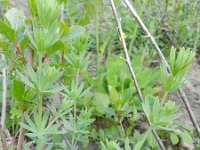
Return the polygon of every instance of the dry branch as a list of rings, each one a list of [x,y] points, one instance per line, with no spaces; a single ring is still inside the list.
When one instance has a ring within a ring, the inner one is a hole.
[[[144,101],[141,90],[140,89],[138,82],[136,78],[136,76],[132,67],[130,59],[127,48],[123,32],[121,25],[120,19],[119,19],[115,5],[113,1],[114,0],[110,0],[111,5],[116,21],[118,27],[118,31],[120,38],[120,39],[122,43],[126,62],[132,77],[132,79],[136,88],[139,98],[142,104]],[[156,139],[159,145],[162,150],[165,150],[164,143],[163,145],[162,141],[155,130],[153,129],[152,128],[152,132]],[[148,125],[151,126],[151,122],[150,122],[147,117]]]
[[[155,39],[151,34],[144,24],[142,20],[135,10],[132,5],[128,0],[124,0],[125,3],[128,8],[138,23],[149,38],[151,43],[154,47],[161,60],[164,62],[167,67],[169,75],[171,72],[171,70],[169,65],[161,51],[158,45],[155,40]],[[187,98],[183,90],[181,89],[178,90],[178,91],[183,101],[183,102],[185,105],[191,120],[193,124],[197,131],[199,138],[200,136],[200,129],[195,117],[193,113]]]
[[[2,127],[2,125],[0,125],[0,137],[2,145],[2,150],[7,150],[7,148],[6,137]]]
[[[7,92],[6,77],[6,70],[5,66],[2,70],[2,82],[3,80],[2,88],[3,92],[2,90],[2,110],[1,115],[2,113],[1,118],[1,125],[3,129],[5,128],[5,124],[6,112],[6,102],[7,104],[6,99]],[[5,57],[3,53],[2,56],[2,61],[5,61]]]

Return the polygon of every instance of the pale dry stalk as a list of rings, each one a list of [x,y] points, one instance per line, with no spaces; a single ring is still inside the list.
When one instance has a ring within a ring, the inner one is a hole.
[[[147,36],[150,40],[151,43],[155,49],[160,58],[165,64],[167,67],[169,75],[171,73],[171,69],[163,54],[155,40],[155,39],[144,24],[142,20],[136,11],[133,7],[132,5],[128,0],[124,0],[125,3],[129,10],[132,14],[136,20]],[[182,89],[179,89],[178,92],[180,95],[183,101],[183,102],[185,105],[191,120],[197,132],[199,137],[200,137],[200,129],[195,117],[192,111],[191,107],[187,98],[186,95]]]
[[[135,73],[132,67],[130,59],[127,48],[125,40],[123,31],[121,25],[120,19],[119,19],[117,11],[114,3],[113,0],[110,0],[111,5],[116,21],[118,27],[118,31],[120,38],[121,43],[122,43],[126,62],[129,69],[130,73],[132,77],[132,79],[136,88],[139,98],[142,104],[143,102],[144,104],[144,101],[142,93],[137,80],[136,77]],[[165,150],[165,147],[162,141],[155,130],[153,129],[152,128],[152,132],[157,141],[159,145],[162,150]],[[148,119],[148,117],[147,117],[148,125],[151,126],[151,122]]]

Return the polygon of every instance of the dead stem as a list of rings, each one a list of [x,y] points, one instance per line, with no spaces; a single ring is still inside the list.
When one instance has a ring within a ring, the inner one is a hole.
[[[2,82],[3,80],[2,88],[3,92],[2,90],[2,110],[1,115],[2,113],[1,120],[1,124],[2,128],[5,128],[5,124],[6,112],[6,103],[7,105],[6,98],[7,92],[6,77],[6,68],[5,66],[2,70]],[[5,56],[6,55],[2,54],[2,61],[3,61],[7,60],[5,58]]]
[[[0,124],[0,137],[2,144],[2,150],[7,150],[7,146],[5,134],[3,130],[3,128]]]
[[[144,101],[141,90],[140,89],[138,82],[136,78],[136,76],[132,67],[130,59],[127,48],[123,32],[121,25],[120,19],[119,19],[115,5],[113,1],[114,0],[110,0],[110,1],[112,8],[116,21],[118,27],[118,31],[120,38],[120,39],[122,43],[125,57],[126,61],[128,67],[135,85],[139,98],[142,104]],[[152,129],[152,132],[156,139],[159,145],[162,150],[165,150],[164,143],[163,145],[162,141],[154,129]],[[149,120],[147,119],[149,127],[150,125],[151,127],[151,124]]]
[[[124,0],[125,3],[128,8],[140,26],[149,38],[151,43],[155,49],[160,58],[165,64],[167,67],[169,75],[171,72],[170,66],[169,65],[161,51],[158,45],[155,40],[155,39],[151,34],[144,24],[140,17],[135,10],[131,4],[128,0]],[[191,120],[193,124],[197,131],[199,138],[200,136],[200,129],[195,117],[192,111],[191,107],[185,94],[183,90],[181,89],[178,90],[178,91],[183,101],[183,102],[185,105]]]

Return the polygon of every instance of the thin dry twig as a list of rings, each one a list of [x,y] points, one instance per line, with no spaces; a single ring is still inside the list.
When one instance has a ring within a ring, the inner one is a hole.
[[[19,135],[17,147],[17,150],[22,150],[23,149],[23,145],[25,133],[25,129],[21,126],[20,125]],[[25,122],[24,111],[21,117],[21,123],[25,123]]]
[[[118,27],[118,31],[120,38],[121,41],[123,46],[124,52],[125,57],[127,65],[131,74],[132,78],[134,82],[134,84],[136,88],[140,101],[143,103],[144,101],[141,90],[140,89],[138,82],[136,78],[136,76],[131,64],[130,58],[128,52],[124,36],[120,21],[119,17],[118,16],[116,8],[114,3],[113,0],[110,0],[110,1],[112,8],[116,21]],[[152,132],[156,139],[159,145],[162,150],[166,150],[165,149],[164,145],[162,141],[155,130],[153,129],[152,128]],[[147,117],[148,125],[151,126],[151,122],[150,122]]]
[[[1,115],[2,113],[1,120],[1,124],[2,128],[5,128],[5,124],[6,112],[6,102],[7,104],[6,99],[7,92],[6,77],[6,68],[5,66],[2,70],[2,82],[3,80],[2,89],[3,89],[2,94],[2,110]],[[5,58],[5,56],[6,55],[2,54],[2,61],[3,61],[7,60]]]
[[[135,10],[132,5],[128,0],[124,0],[125,3],[128,8],[138,23],[149,38],[151,43],[154,47],[161,60],[164,62],[167,67],[169,75],[171,72],[171,70],[169,65],[161,51],[158,45],[155,40],[155,39],[151,34],[144,24],[142,20]],[[183,102],[185,105],[191,120],[193,124],[197,131],[199,138],[200,136],[200,129],[195,117],[192,111],[191,107],[185,94],[183,90],[181,89],[178,90],[178,91],[183,101]]]
[[[2,149],[5,150],[7,150],[7,146],[5,134],[3,130],[3,128],[1,124],[0,127],[0,137],[2,145]]]

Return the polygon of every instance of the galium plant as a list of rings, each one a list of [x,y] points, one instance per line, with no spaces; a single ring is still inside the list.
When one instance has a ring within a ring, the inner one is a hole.
[[[22,146],[19,143],[18,150],[25,149],[68,149],[73,150],[81,148],[87,149],[90,142],[100,149],[105,150],[155,149],[159,149],[158,144],[151,131],[156,130],[161,138],[170,139],[172,146],[178,144],[182,140],[193,146],[193,141],[191,132],[193,129],[182,126],[176,121],[179,116],[177,105],[165,96],[171,91],[180,88],[185,83],[185,76],[194,59],[194,53],[188,49],[181,48],[179,52],[172,47],[169,58],[169,63],[172,71],[171,75],[167,75],[167,68],[164,64],[159,68],[157,64],[152,66],[150,58],[154,58],[155,53],[153,54],[148,42],[138,38],[141,33],[136,23],[132,25],[133,20],[123,12],[127,20],[122,22],[125,27],[125,31],[124,36],[127,37],[131,59],[131,64],[134,70],[143,95],[145,99],[145,103],[141,103],[138,99],[137,92],[123,58],[119,51],[121,47],[116,41],[117,35],[114,29],[110,29],[115,25],[111,21],[107,27],[101,31],[101,23],[104,18],[99,14],[106,9],[101,1],[87,1],[39,0],[27,0],[32,17],[26,18],[22,10],[15,8],[8,10],[5,14],[5,19],[0,21],[0,31],[1,37],[0,46],[7,58],[6,62],[11,62],[14,64],[9,69],[9,82],[12,81],[12,98],[11,105],[8,109],[10,112],[12,123],[10,127],[13,137],[18,138],[18,144],[21,140]],[[157,33],[157,24],[155,20],[149,24],[151,32]],[[87,33],[88,26],[91,22],[95,22],[94,33]],[[27,54],[32,48],[34,55],[33,63],[28,63],[30,58]],[[92,56],[88,53],[95,49],[97,62],[95,64]],[[151,121],[149,129],[142,129],[142,124],[146,124],[147,119]],[[151,3],[143,1],[136,4],[143,7],[141,10],[148,14],[143,4]],[[88,72],[88,66],[94,68],[94,72]],[[54,100],[58,101],[58,105],[54,106]],[[162,96],[162,86],[164,90],[164,96]],[[20,127],[20,135],[16,136]],[[18,53],[13,53],[13,47]],[[25,131],[25,140],[24,136],[23,131]],[[98,66],[92,66],[92,63]],[[143,115],[147,116],[146,120]]]

